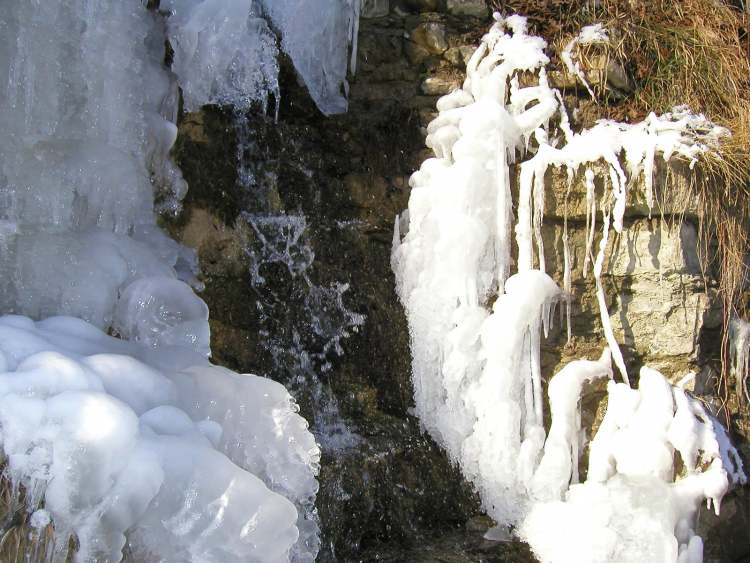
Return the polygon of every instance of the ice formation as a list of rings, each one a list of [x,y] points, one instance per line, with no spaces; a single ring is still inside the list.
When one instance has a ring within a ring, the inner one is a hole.
[[[207,104],[232,105],[240,109],[250,107],[255,101],[265,107],[270,96],[274,96],[278,104],[278,52],[276,37],[260,14],[255,0],[164,0],[159,7],[167,12],[167,34],[174,52],[173,70],[179,78],[183,93],[185,106],[188,111],[194,111]]]
[[[346,112],[348,105],[347,98],[348,94],[347,69],[356,72],[357,42],[361,0],[318,0],[314,2],[302,0],[289,0],[282,2],[275,0],[260,0],[273,25],[280,32],[282,49],[287,53],[320,110],[327,115]]]
[[[695,519],[700,503],[705,499],[718,515],[721,499],[731,486],[746,483],[741,461],[720,424],[708,414],[700,401],[691,397],[681,388],[670,385],[663,376],[654,370],[642,368],[637,391],[623,383],[609,382],[607,412],[590,447],[587,480],[581,484],[574,478],[568,490],[558,489],[553,494],[537,500],[521,527],[520,535],[529,541],[541,561],[568,563],[579,562],[638,561],[697,563],[703,562],[703,540],[694,532]],[[555,402],[560,399],[569,407],[575,407],[578,398],[572,387],[567,397],[553,396],[552,387],[572,362],[551,381],[550,396],[554,418]],[[554,420],[539,473],[545,465],[556,424]],[[683,464],[683,475],[676,475],[675,454]]]
[[[544,561],[630,561],[629,555],[594,543],[596,529],[627,524],[628,537],[635,538],[655,522],[662,530],[643,540],[638,554],[665,553],[665,559],[642,556],[639,560],[697,561],[703,549],[690,528],[698,503],[706,497],[717,505],[729,486],[744,479],[741,466],[720,425],[701,410],[700,404],[650,369],[642,372],[639,392],[625,384],[610,383],[610,415],[591,446],[591,464],[586,485],[578,485],[578,458],[583,448],[578,401],[584,382],[613,375],[610,356],[625,383],[629,377],[611,327],[600,277],[611,224],[621,232],[629,187],[643,175],[648,203],[653,204],[652,176],[657,155],[667,160],[677,155],[693,165],[702,154],[714,148],[727,131],[682,107],[633,125],[604,120],[584,131],[573,133],[559,92],[547,85],[545,41],[527,34],[527,21],[520,16],[496,17],[496,21],[468,63],[464,86],[438,100],[439,115],[428,125],[427,145],[436,153],[413,174],[408,212],[396,220],[392,260],[399,295],[407,313],[411,335],[416,411],[424,427],[444,447],[478,489],[487,512],[499,525],[490,535],[500,537],[509,530],[520,532]],[[566,168],[570,181],[582,172],[587,188],[587,268],[593,266],[607,350],[599,361],[574,361],[551,379],[549,386],[552,426],[545,437],[540,358],[540,336],[547,333],[556,306],[565,306],[570,317],[571,279],[567,232],[562,290],[546,273],[542,235],[545,172],[552,166]],[[675,502],[655,515],[649,515],[636,496],[642,484],[661,502],[665,490]],[[572,542],[549,532],[553,510],[570,522]],[[651,446],[642,457],[631,447],[652,421],[662,424],[663,433],[645,432]],[[601,510],[575,528],[578,507],[592,501]],[[675,449],[683,459],[688,475],[672,483]],[[521,87],[519,73],[536,73],[537,85]],[[511,193],[511,165],[516,163],[518,195],[514,203]],[[594,256],[597,209],[601,211],[599,252]],[[512,275],[512,242],[518,250],[516,273]],[[605,185],[605,194],[597,201],[595,180]]]
[[[601,23],[583,27],[579,34],[566,44],[565,48],[560,52],[560,57],[569,72],[577,77],[582,83],[590,95],[592,99],[597,99],[587,80],[585,75],[578,62],[574,60],[574,49],[579,45],[587,46],[585,45],[606,44],[609,40],[609,33]]]
[[[320,452],[287,391],[276,382],[250,375],[239,375],[214,365],[182,346],[148,346],[109,337],[94,326],[72,317],[52,317],[36,323],[25,316],[0,316],[0,423],[4,460],[4,477],[13,489],[14,509],[24,508],[41,527],[53,525],[54,541],[50,560],[65,561],[70,534],[78,539],[77,561],[119,561],[126,541],[130,553],[148,560],[189,561],[286,561],[299,536],[296,503],[312,503],[317,487],[313,472]],[[40,522],[41,512],[50,516]]]
[[[747,375],[750,368],[750,322],[739,318],[732,319],[730,327],[731,351],[732,370],[735,378],[735,391],[740,400],[746,400],[750,403],[750,398],[747,387]]]
[[[278,106],[278,49],[276,36],[268,24],[280,35],[282,50],[288,55],[320,110],[326,115],[346,112],[348,91],[347,70],[355,70],[360,0],[319,0],[315,2],[300,0],[162,0],[160,7],[168,13],[167,33],[174,50],[174,69],[184,90],[186,109],[194,110],[205,104],[231,104],[238,108],[245,108],[256,102],[265,106],[272,95]]]
[[[64,562],[71,535],[76,537],[76,561],[121,560],[123,546],[142,559],[177,561],[312,561],[320,546],[314,508],[319,449],[290,396],[280,384],[254,376],[237,374],[210,364],[208,310],[192,289],[197,287],[195,254],[171,240],[157,227],[155,211],[176,212],[187,187],[168,153],[175,140],[180,85],[188,108],[207,103],[233,103],[242,108],[276,94],[276,45],[269,27],[249,2],[163,0],[161,15],[138,0],[31,2],[12,0],[0,12],[0,75],[8,79],[0,88],[0,254],[4,275],[0,281],[0,309],[7,315],[0,318],[0,440],[2,444],[3,480],[14,505],[8,515],[27,513],[29,526],[54,538],[43,557]],[[175,41],[175,76],[164,65],[166,32]]]

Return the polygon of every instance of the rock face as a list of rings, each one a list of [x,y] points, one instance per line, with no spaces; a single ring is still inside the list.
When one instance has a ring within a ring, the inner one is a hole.
[[[288,385],[324,446],[318,507],[324,538],[320,561],[534,561],[524,545],[484,543],[481,538],[487,526],[476,496],[441,450],[422,431],[412,415],[409,339],[404,313],[396,298],[390,260],[393,220],[409,201],[408,177],[429,153],[424,147],[425,126],[435,114],[435,100],[462,81],[466,61],[489,22],[489,10],[482,0],[365,0],[359,38],[358,74],[351,79],[349,113],[325,119],[317,111],[287,64],[284,69],[279,119],[254,113],[245,125],[229,112],[214,107],[181,117],[175,154],[190,188],[182,215],[167,226],[177,238],[198,250],[211,317],[213,360],[236,370],[268,375]],[[632,374],[645,362],[676,378],[702,367],[715,346],[720,319],[711,276],[701,271],[697,245],[697,205],[689,198],[663,197],[667,180],[681,186],[680,170],[657,172],[657,206],[651,215],[641,194],[634,188],[626,218],[627,230],[610,245],[604,280],[610,317]],[[544,237],[547,271],[561,283],[565,221],[572,252],[573,314],[571,342],[558,325],[543,346],[543,367],[547,378],[573,357],[598,357],[604,345],[592,274],[584,275],[586,225],[585,188],[578,177],[569,190],[563,173],[548,173]],[[711,526],[706,551],[709,562],[750,552],[736,537],[730,551],[718,545],[730,534],[725,526],[747,522],[744,496],[728,498],[731,515],[720,519],[702,518],[702,525]],[[586,399],[584,418],[595,425],[603,409],[601,390]],[[285,248],[271,245],[269,231],[282,224]],[[571,110],[588,102],[574,94],[564,97]],[[348,336],[331,334],[335,323],[348,325]]]

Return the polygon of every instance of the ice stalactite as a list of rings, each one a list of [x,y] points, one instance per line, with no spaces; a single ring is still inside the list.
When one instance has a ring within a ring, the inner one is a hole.
[[[168,35],[175,50],[174,69],[187,91],[185,101],[187,110],[194,110],[207,103],[232,105],[240,109],[258,102],[265,105],[272,94],[278,107],[278,41],[269,23],[279,35],[281,48],[290,58],[321,112],[327,115],[345,112],[348,104],[347,71],[355,71],[360,5],[360,0],[321,0],[314,2],[299,0],[163,0],[160,7],[170,14],[167,23]]]
[[[720,425],[681,389],[673,388],[657,371],[643,370],[639,390],[611,381],[609,418],[593,441],[587,482],[577,485],[582,442],[578,401],[584,381],[613,376],[610,355],[625,382],[628,374],[606,311],[602,274],[610,227],[621,233],[629,187],[643,177],[649,205],[653,203],[653,173],[656,156],[687,159],[691,167],[729,132],[683,107],[633,125],[604,120],[581,132],[572,132],[560,94],[547,84],[545,42],[528,34],[526,20],[520,16],[496,17],[496,21],[468,63],[464,86],[438,100],[439,114],[428,127],[427,145],[436,153],[413,174],[408,212],[396,221],[392,259],[399,295],[407,313],[411,335],[416,410],[424,427],[444,447],[479,491],[487,512],[499,525],[490,535],[498,538],[514,530],[527,540],[544,561],[630,561],[598,535],[600,527],[620,526],[635,554],[664,553],[667,561],[698,561],[703,549],[691,526],[699,502],[707,497],[717,505],[730,486],[745,480],[739,460]],[[562,291],[546,273],[542,229],[546,172],[552,166],[566,169],[570,183],[583,169],[587,193],[586,271],[592,263],[607,348],[600,361],[575,360],[551,379],[549,386],[552,427],[545,437],[539,342],[558,303],[570,304],[571,266],[566,242]],[[664,431],[647,436],[653,447],[638,458],[636,450],[618,451],[627,436],[633,445],[655,420]],[[640,489],[674,501],[655,516],[637,503]],[[570,537],[549,533],[553,511],[571,525]],[[688,458],[688,475],[673,478],[675,449]],[[598,508],[574,530],[578,509],[588,501]],[[538,84],[522,87],[518,75],[535,72]],[[660,531],[638,540],[640,532],[655,525]],[[598,254],[594,257],[597,223],[602,229]],[[512,242],[517,246],[516,274],[512,274]],[[600,28],[586,33],[586,40],[606,35]],[[692,425],[684,413],[691,411],[701,421]],[[516,213],[514,242],[511,233],[514,207]],[[596,181],[606,188],[597,196]],[[517,202],[511,199],[517,185]]]
[[[736,318],[731,321],[730,332],[732,369],[735,380],[735,387],[736,395],[742,400],[746,400],[750,403],[750,398],[747,387],[747,375],[750,368],[750,322]]]
[[[348,105],[348,92],[347,71],[356,72],[357,42],[361,0],[319,0],[315,2],[300,0],[289,0],[282,2],[275,0],[259,0],[275,28],[280,32],[282,49],[288,54],[312,98],[323,113],[327,115],[346,112]]]
[[[210,364],[208,309],[192,289],[198,289],[196,254],[171,240],[158,228],[155,210],[175,214],[188,187],[169,155],[177,134],[178,83],[188,110],[207,104],[231,104],[240,110],[278,100],[278,44],[259,6],[249,0],[162,0],[160,14],[147,9],[145,2],[72,0],[34,3],[13,0],[0,12],[0,128],[0,259],[4,274],[0,284],[0,387],[0,432],[4,466],[3,479],[14,505],[7,518],[24,513],[36,533],[53,538],[34,553],[17,554],[64,562],[74,536],[76,561],[121,560],[123,547],[138,558],[177,561],[312,561],[320,547],[314,506],[320,450],[292,398],[281,385],[260,377],[237,374]],[[297,33],[295,40],[345,52],[355,32],[355,4],[331,4],[331,10]],[[166,38],[174,49],[173,72],[164,66]],[[334,74],[327,66],[305,75],[308,81]],[[289,1],[273,4],[293,11],[302,3]],[[326,27],[326,16],[340,23]]]
[[[194,111],[207,104],[232,106],[240,110],[246,109],[256,102],[266,109],[270,97],[279,102],[277,39],[260,12],[260,8],[254,0],[163,0],[159,7],[167,13],[166,24],[167,35],[174,52],[172,69],[178,76],[182,89],[186,111]]]

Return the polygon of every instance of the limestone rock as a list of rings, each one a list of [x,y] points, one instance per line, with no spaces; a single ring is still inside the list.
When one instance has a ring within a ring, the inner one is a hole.
[[[684,373],[696,358],[702,328],[715,328],[720,321],[720,311],[712,288],[706,291],[699,261],[696,228],[690,221],[673,224],[671,220],[639,218],[628,222],[622,235],[611,231],[604,267],[603,279],[610,318],[616,337],[633,368],[646,364],[665,371],[665,375]],[[586,278],[583,273],[585,254],[585,225],[572,221],[568,226],[568,234],[573,292],[573,336],[604,346],[594,282],[590,262]],[[564,264],[563,226],[556,221],[543,227],[546,271],[561,284]],[[597,231],[593,251],[597,252],[600,235]],[[550,376],[556,369],[556,362],[551,362]],[[556,341],[550,344],[558,347],[562,342]]]
[[[463,69],[473,53],[476,47],[469,45],[462,45],[460,46],[455,46],[448,49],[444,54],[444,58],[454,66],[458,68]]]
[[[605,55],[598,55],[586,61],[582,64],[583,70],[591,87],[600,86],[604,86],[614,91],[623,96],[631,95],[635,90],[636,85],[621,63]]]
[[[641,276],[650,275],[655,278],[672,275],[700,276],[700,259],[697,254],[698,244],[696,229],[691,223],[683,222],[676,227],[670,228],[668,221],[641,219],[628,226],[619,237],[615,239],[606,267],[607,274],[617,276]]]
[[[445,33],[445,25],[435,22],[426,22],[417,26],[411,33],[410,38],[413,42],[427,50],[431,54],[439,55],[445,52],[448,48],[448,44]]]
[[[389,0],[363,0],[361,8],[361,18],[373,18],[386,16],[389,12]]]
[[[447,0],[447,6],[449,13],[456,15],[479,17],[486,17],[488,14],[488,9],[484,0]]]
[[[625,213],[625,217],[672,216],[683,216],[690,219],[697,219],[700,215],[700,205],[695,191],[690,188],[690,172],[685,164],[677,163],[668,165],[657,159],[653,180],[654,200],[652,209],[648,206],[642,176],[629,188]],[[587,213],[586,192],[584,175],[586,167],[582,166],[575,175],[572,186],[568,186],[567,171],[563,168],[550,167],[545,177],[545,217],[584,221]],[[597,207],[598,211],[607,189],[604,178],[608,176],[606,165],[598,162],[590,166],[597,176],[595,180]]]

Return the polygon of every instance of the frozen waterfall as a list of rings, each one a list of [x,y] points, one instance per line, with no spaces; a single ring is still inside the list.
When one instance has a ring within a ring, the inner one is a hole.
[[[423,425],[477,488],[487,512],[499,524],[487,536],[507,539],[510,533],[528,542],[541,561],[559,563],[647,561],[694,563],[702,561],[702,541],[695,533],[695,515],[704,499],[718,511],[722,497],[733,485],[746,482],[740,459],[720,424],[680,386],[671,386],[660,373],[643,367],[637,389],[633,389],[610,324],[600,277],[610,229],[621,232],[629,187],[642,176],[649,205],[653,202],[652,177],[656,158],[680,158],[692,165],[729,133],[683,106],[635,125],[602,120],[589,129],[573,133],[560,93],[547,83],[545,41],[528,33],[526,18],[495,14],[496,21],[468,63],[464,85],[437,101],[438,116],[427,127],[427,144],[435,153],[412,176],[408,211],[395,222],[392,260],[399,295],[407,313],[411,335],[416,411]],[[539,341],[547,333],[557,307],[565,307],[570,325],[570,266],[567,232],[563,237],[565,262],[562,289],[546,272],[542,232],[545,172],[551,167],[564,168],[571,182],[577,173],[585,177],[588,193],[586,268],[593,267],[606,347],[600,360],[573,360],[550,380],[548,390],[552,426],[546,434]],[[579,484],[578,464],[583,447],[579,399],[584,383],[609,377],[607,414],[590,447],[587,480]],[[595,197],[594,180],[606,187],[600,200]],[[676,452],[686,467],[682,475],[676,474]],[[593,249],[598,225],[601,229],[598,253]],[[597,27],[597,41],[606,39],[606,30]],[[614,383],[615,372],[625,382]]]
[[[211,365],[207,307],[197,295],[197,262],[194,253],[171,240],[157,227],[157,213],[176,213],[188,187],[168,153],[177,136],[176,119],[181,92],[187,109],[210,103],[245,107],[278,99],[278,37],[324,114],[344,111],[350,45],[354,51],[359,2],[327,0],[312,14],[304,1],[256,2],[249,0],[163,0],[157,10],[138,0],[8,1],[0,14],[0,246],[0,312],[0,428],[3,480],[12,502],[7,518],[20,514],[29,527],[35,551],[19,555],[47,561],[65,561],[71,548],[76,561],[119,561],[124,551],[136,557],[172,561],[312,561],[320,545],[314,507],[320,451],[290,395],[281,385],[260,377],[239,374]],[[172,70],[164,65],[166,38],[175,50]]]

